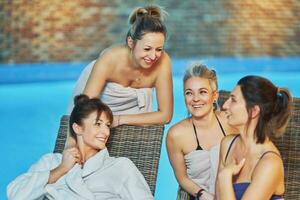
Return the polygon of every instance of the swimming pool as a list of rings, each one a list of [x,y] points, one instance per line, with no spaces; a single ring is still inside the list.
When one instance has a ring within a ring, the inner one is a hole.
[[[0,199],[5,199],[6,189],[7,184],[18,175],[26,171],[31,164],[36,161],[40,156],[53,150],[56,136],[59,124],[60,117],[65,113],[75,81],[85,63],[26,64],[19,66],[16,68],[9,65],[0,65],[0,97],[1,101],[0,105],[1,141],[0,149],[3,154],[0,171]],[[262,75],[270,79],[279,86],[288,87],[294,96],[300,97],[300,58],[242,58],[238,59],[234,58],[212,58],[202,61],[217,70],[219,78],[219,89],[231,90],[235,85],[239,78],[245,75],[252,74]],[[178,186],[168,160],[165,145],[165,141],[163,141],[162,152],[159,167],[158,178],[156,190],[156,199],[160,200],[175,199]],[[186,117],[186,111],[184,107],[184,103],[182,91],[182,74],[191,59],[184,60],[173,60],[173,66],[174,98],[175,102],[174,109],[174,115],[171,123],[166,126],[166,131],[173,124]]]

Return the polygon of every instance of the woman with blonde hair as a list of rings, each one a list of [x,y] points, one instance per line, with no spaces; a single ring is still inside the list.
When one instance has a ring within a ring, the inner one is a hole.
[[[185,198],[185,194],[179,191],[178,195],[178,199],[207,199],[212,200],[213,198],[215,181],[218,163],[219,145],[224,136],[234,132],[234,129],[227,125],[225,114],[216,108],[218,96],[218,88],[216,72],[201,64],[194,64],[186,71],[183,79],[184,87],[184,94],[186,106],[190,114],[190,116],[174,125],[170,128],[167,137],[167,147],[169,159],[178,182],[181,188],[187,192],[189,196]]]
[[[83,93],[91,97],[98,97],[112,109],[115,118],[112,126],[118,126],[123,124],[138,125],[166,124],[172,119],[173,105],[172,82],[171,61],[168,55],[164,50],[164,47],[167,34],[167,30],[164,24],[164,17],[166,13],[163,9],[158,6],[152,6],[140,7],[133,10],[129,18],[130,27],[126,39],[126,44],[115,45],[104,50],[101,54],[98,59],[93,61],[85,68],[76,84],[73,96]],[[158,105],[157,111],[152,111],[152,88],[155,88]],[[73,106],[72,102],[69,107],[69,113]]]

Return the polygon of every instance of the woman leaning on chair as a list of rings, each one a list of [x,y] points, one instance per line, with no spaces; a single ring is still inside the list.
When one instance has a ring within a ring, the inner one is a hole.
[[[237,85],[231,93],[229,98],[224,104],[223,108],[225,109],[229,124],[235,127],[239,130],[239,134],[227,136],[222,140],[221,146],[220,161],[216,189],[217,199],[222,200],[250,200],[254,199],[258,200],[281,199],[284,192],[284,166],[280,154],[278,150],[271,140],[271,137],[279,135],[284,132],[291,114],[291,108],[292,98],[288,90],[276,87],[268,80],[262,77],[254,76],[246,76],[238,81]]]
[[[184,85],[184,94],[186,106],[191,116],[179,122],[170,128],[167,137],[167,147],[169,159],[176,177],[182,189],[189,193],[189,196],[179,190],[178,199],[213,199],[215,179],[216,176],[219,156],[219,147],[221,140],[224,136],[236,131],[227,125],[224,113],[214,108],[218,98],[218,88],[217,79],[215,71],[209,69],[205,66],[200,64],[194,64],[186,71],[183,79]]]
[[[143,176],[136,167],[129,159],[120,157],[118,158],[110,157],[106,147],[106,143],[110,135],[110,126],[113,120],[112,112],[107,105],[103,104],[98,98],[89,99],[86,95],[81,95],[74,98],[75,105],[71,114],[69,123],[71,135],[76,142],[76,146],[65,149],[63,153],[46,154],[24,174],[18,177],[7,186],[7,195],[9,200],[17,199],[20,200],[42,200],[46,198],[51,199],[124,199],[130,200],[153,199],[151,192]]]
[[[83,71],[75,87],[74,96],[83,93],[91,97],[98,97],[112,109],[114,116],[113,127],[124,124],[135,125],[145,125],[164,124],[169,122],[172,117],[173,107],[173,103],[171,61],[168,55],[164,50],[167,31],[163,21],[166,12],[157,6],[147,6],[143,8],[138,8],[133,11],[129,17],[129,22],[131,25],[126,38],[126,44],[116,45],[106,49],[102,52],[98,59],[91,62]],[[157,111],[152,111],[152,88],[155,88],[157,97],[158,107]],[[70,111],[73,105],[68,106]]]

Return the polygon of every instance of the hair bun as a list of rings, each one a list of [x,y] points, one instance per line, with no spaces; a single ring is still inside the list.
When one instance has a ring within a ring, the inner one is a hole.
[[[145,8],[147,10],[147,14],[152,17],[160,19],[162,21],[164,20],[164,16],[166,13],[163,9],[158,6],[149,6]]]
[[[135,9],[134,10],[130,15],[129,18],[129,24],[133,24],[138,20],[136,19],[142,18],[147,16],[150,17],[156,18],[160,20],[160,21],[164,21],[164,19],[167,14],[167,12],[165,11],[160,7],[156,5],[152,5],[144,7],[139,7]]]
[[[74,97],[74,104],[75,106],[79,104],[83,103],[89,100],[89,97],[88,96],[84,94],[81,94]]]

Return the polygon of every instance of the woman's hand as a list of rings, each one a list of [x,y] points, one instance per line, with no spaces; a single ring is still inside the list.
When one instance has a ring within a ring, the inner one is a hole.
[[[231,177],[238,174],[244,165],[245,164],[245,160],[247,159],[243,158],[239,163],[233,162],[229,163],[226,165],[224,167],[220,172],[219,176],[223,177],[227,177],[229,176]]]
[[[121,116],[119,115],[114,115],[113,118],[113,122],[111,126],[113,129],[113,127],[117,127],[117,126],[121,125],[120,122],[120,120]]]
[[[80,164],[82,164],[81,157],[81,155],[78,148],[76,147],[71,147],[73,148],[65,149],[63,152],[62,161],[59,167],[60,168],[65,171],[67,172],[68,171],[77,163]]]
[[[203,191],[201,197],[200,196],[199,200],[213,200],[214,199],[214,195],[206,191]]]
[[[233,176],[238,174],[240,172],[244,165],[246,160],[244,157],[238,164],[235,160],[230,163],[226,163],[222,162],[223,167],[221,168],[219,168],[219,170],[216,187],[216,191],[217,199],[224,200],[230,199],[234,199],[234,193],[232,185],[233,184],[232,179]]]
[[[61,164],[57,167],[50,171],[50,174],[48,180],[48,184],[50,184],[54,183],[61,177],[65,174],[77,163],[82,164],[81,155],[77,147],[73,147],[71,148],[65,149],[63,152]]]

